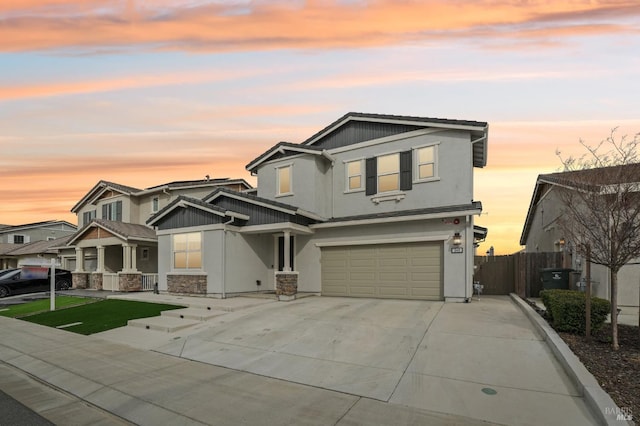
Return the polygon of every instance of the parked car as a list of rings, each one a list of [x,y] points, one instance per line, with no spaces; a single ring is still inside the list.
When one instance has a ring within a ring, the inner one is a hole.
[[[0,276],[0,298],[16,294],[32,293],[46,291],[50,291],[50,283],[51,271],[49,267],[24,267],[6,273]],[[66,290],[71,288],[72,279],[72,275],[70,271],[61,269],[55,269],[55,282],[56,290]]]
[[[0,279],[2,279],[2,275],[3,276],[8,273],[16,270],[18,268],[9,268],[11,269],[6,269],[0,270]]]

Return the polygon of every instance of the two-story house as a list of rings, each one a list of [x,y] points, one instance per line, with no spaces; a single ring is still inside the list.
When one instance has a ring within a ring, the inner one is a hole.
[[[64,220],[51,220],[39,222],[17,225],[0,225],[0,269],[18,267],[21,253],[17,253],[16,250],[21,250],[23,245],[42,241],[50,241],[74,234],[77,230],[76,226]],[[36,255],[41,253],[35,253]]]
[[[579,186],[589,184],[618,185],[621,177],[640,179],[640,163],[610,168],[616,172],[602,172],[608,169],[594,169],[570,171],[538,175],[520,239],[520,244],[525,247],[525,252],[563,252],[564,266],[572,269],[577,273],[575,279],[581,281],[572,284],[584,283],[586,279],[586,259],[573,251],[579,242],[570,240],[559,224],[559,219],[565,214],[566,208],[561,192],[568,190],[581,190]],[[621,268],[618,274],[617,298],[619,306],[638,307],[640,301],[640,263],[637,259]],[[594,296],[611,299],[611,278],[609,269],[602,265],[591,263],[592,291]]]
[[[70,210],[78,216],[79,231],[69,240],[66,248],[59,251],[62,266],[73,271],[73,285],[77,288],[84,288],[132,291],[151,288],[157,281],[158,262],[157,249],[157,238],[154,230],[145,224],[151,216],[180,196],[202,197],[217,188],[225,187],[235,191],[242,191],[252,188],[244,179],[210,179],[172,182],[144,189],[140,189],[106,181],[99,182]]]
[[[298,291],[340,296],[465,301],[472,296],[474,237],[474,216],[481,213],[481,203],[473,199],[473,168],[486,166],[488,126],[485,122],[371,114],[349,113],[301,143],[278,143],[248,164],[246,169],[257,176],[258,190],[251,194],[219,189],[201,199],[179,197],[147,221],[157,229],[159,248],[159,287],[162,291],[226,296],[236,293],[273,289],[278,280],[297,281]]]

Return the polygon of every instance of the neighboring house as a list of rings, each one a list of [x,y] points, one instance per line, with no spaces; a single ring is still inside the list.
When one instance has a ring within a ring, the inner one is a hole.
[[[249,163],[246,168],[258,179],[257,191],[242,193],[220,188],[201,198],[180,196],[146,222],[156,228],[158,237],[159,290],[174,293],[208,294],[223,297],[237,293],[274,289],[277,284],[295,283],[298,291],[341,296],[466,301],[472,296],[474,240],[474,216],[481,213],[482,206],[473,196],[473,168],[486,166],[488,126],[485,122],[371,114],[349,113],[300,144],[280,142]],[[478,237],[486,236],[486,229],[479,229]]]
[[[201,197],[220,187],[241,191],[252,188],[244,179],[207,179],[201,180],[172,182],[144,189],[140,189],[106,181],[99,182],[70,210],[78,216],[79,231],[71,237],[66,247],[58,251],[63,267],[74,271],[73,279],[75,288],[85,288],[119,290],[141,290],[143,285],[148,288],[157,282],[157,238],[153,229],[144,224],[147,219],[181,195]]]
[[[61,266],[58,259],[58,250],[66,245],[72,236],[72,234],[52,240],[44,240],[15,246],[8,254],[14,257],[17,267],[28,266],[50,265],[53,258],[57,266]]]
[[[526,252],[561,252],[565,254],[564,266],[574,269],[578,273],[577,279],[584,280],[585,268],[585,262],[583,258],[572,252],[572,243],[566,239],[558,223],[558,219],[563,211],[563,205],[558,193],[558,186],[569,187],[567,181],[577,181],[587,173],[597,172],[597,168],[585,171],[577,171],[542,174],[538,176],[519,243],[524,246]],[[625,265],[618,273],[618,305],[623,306],[638,306],[639,300],[640,276],[640,265]],[[610,281],[609,270],[602,265],[592,264],[591,268],[592,278],[592,289],[594,296],[610,299]],[[637,167],[640,177],[640,168],[637,164],[625,167]]]
[[[61,220],[50,220],[41,222],[19,225],[0,225],[0,269],[17,267],[18,263],[18,258],[11,253],[22,245],[40,241],[49,241],[71,235],[77,231],[77,227],[69,222]]]

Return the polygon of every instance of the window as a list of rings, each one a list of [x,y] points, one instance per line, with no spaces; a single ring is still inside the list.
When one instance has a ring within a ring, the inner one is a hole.
[[[346,191],[353,191],[362,190],[364,181],[363,176],[363,161],[361,160],[346,162]]]
[[[291,176],[291,172],[292,166],[288,164],[288,166],[277,168],[277,189],[278,187],[277,195],[288,195],[292,193]]]
[[[201,268],[202,264],[201,239],[201,233],[189,233],[187,234],[178,234],[173,236],[173,246],[174,268],[177,269],[197,269]]]
[[[155,213],[159,211],[159,197],[153,197],[152,202],[152,209],[151,207],[152,213]]]
[[[25,236],[23,235],[13,235],[13,243],[16,244],[24,244],[25,242]]]
[[[386,192],[398,190],[400,181],[400,157],[398,153],[377,157],[377,182],[378,192]]]
[[[102,205],[102,218],[107,220],[118,221],[122,221],[122,201],[117,201],[110,203]]]
[[[436,176],[436,146],[429,146],[417,149],[416,150],[416,181],[432,179]]]
[[[365,195],[373,195],[380,193],[411,190],[413,178],[412,169],[412,150],[405,151],[376,157],[367,158],[365,161],[365,170],[366,174],[365,183]],[[376,198],[371,200],[376,202]]]
[[[85,225],[92,221],[95,217],[96,219],[96,210],[91,210],[93,211],[84,212],[83,215],[83,219],[82,224]]]
[[[149,248],[143,248],[142,251],[141,256],[141,260],[146,261],[150,260],[149,259]]]

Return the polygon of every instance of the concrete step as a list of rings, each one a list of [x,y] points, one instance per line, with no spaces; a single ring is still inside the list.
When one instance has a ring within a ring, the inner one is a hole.
[[[221,310],[213,310],[198,308],[191,308],[177,309],[164,311],[160,314],[165,317],[194,320],[201,321],[206,321],[213,318],[218,316],[223,315],[228,312]]]
[[[188,319],[185,319],[163,316],[137,319],[128,321],[128,326],[142,328],[151,330],[162,331],[170,333],[196,325],[201,324],[201,321]]]

